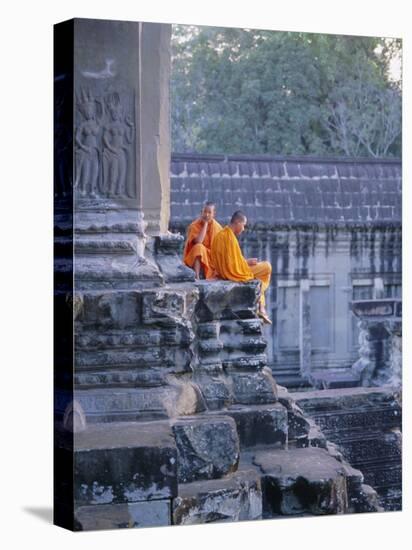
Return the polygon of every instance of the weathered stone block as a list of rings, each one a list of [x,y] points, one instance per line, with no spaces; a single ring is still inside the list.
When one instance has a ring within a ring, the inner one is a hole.
[[[243,355],[238,352],[233,353],[222,353],[222,365],[227,369],[244,369],[245,371],[254,369],[259,370],[267,365],[267,358],[265,354]]]
[[[262,495],[259,475],[252,471],[243,471],[224,479],[196,482],[179,486],[179,495],[173,501],[173,524],[187,525],[214,522],[226,522],[262,519]]]
[[[106,330],[103,332],[96,330],[85,330],[84,327],[75,335],[75,342],[76,350],[97,350],[109,348],[112,349],[129,347],[138,348],[147,348],[159,346],[189,346],[194,339],[195,336],[190,326],[182,325],[177,325],[172,327],[151,329],[141,326],[135,326],[127,330]]]
[[[209,410],[217,410],[230,405],[233,401],[233,396],[230,389],[230,382],[227,377],[218,373],[213,373],[213,365],[211,365],[211,372],[198,372],[194,374],[194,379],[201,392],[203,398]]]
[[[77,371],[74,377],[76,389],[83,389],[91,387],[95,388],[111,386],[116,386],[117,388],[126,387],[157,387],[166,385],[167,369],[144,369],[138,372],[132,368],[125,370],[126,369],[101,370],[97,368],[94,370]]]
[[[141,322],[141,291],[124,291],[90,292],[76,292],[76,299],[75,318],[77,323],[81,323],[83,327],[97,326],[102,329],[123,329],[127,327],[135,326]]]
[[[91,351],[77,351],[75,354],[75,366],[80,369],[91,367],[133,367],[135,370],[154,367],[162,367],[170,373],[181,373],[190,371],[190,363],[192,356],[191,351],[187,348],[159,346],[152,346],[143,350],[127,349],[111,349]]]
[[[203,356],[217,355],[221,352],[223,348],[223,344],[220,340],[216,339],[208,339],[199,341],[198,346],[198,353]]]
[[[127,528],[165,526],[171,524],[171,499],[161,500],[146,501],[124,504],[111,504],[82,506],[77,508],[75,512],[76,530],[95,530]]]
[[[182,418],[172,424],[178,452],[178,479],[180,483],[196,481],[204,479],[214,479],[219,478],[236,470],[239,459],[239,443],[235,421],[227,416],[204,415],[195,417]]]
[[[245,449],[259,445],[276,445],[282,447],[287,443],[288,433],[288,429],[287,410],[280,404],[277,403],[272,405],[258,406],[233,406],[224,413],[229,415],[235,420],[239,437],[241,449]]]
[[[196,307],[195,312],[198,322],[210,322],[214,320],[241,319],[253,318],[256,314],[256,307],[258,296],[259,281],[253,281],[240,284],[227,281],[214,281],[213,283],[201,281],[196,284],[199,291],[199,301]]]
[[[291,395],[287,392],[286,388],[280,387],[278,385],[278,398],[280,403],[286,408],[288,417],[288,437],[289,441],[297,441],[295,442],[307,441],[308,436],[310,429],[310,424],[308,418],[304,416],[303,412],[295,402]],[[303,447],[308,445],[302,444]]]
[[[175,496],[177,492],[177,450],[170,426],[164,422],[140,423],[116,423],[91,426],[86,430],[75,435],[74,484],[74,496],[76,505],[129,503],[143,500],[166,499]]]
[[[212,322],[208,323],[199,323],[197,327],[197,334],[200,339],[215,339],[218,337],[219,333],[219,323],[217,322]]]
[[[185,295],[183,292],[175,291],[168,288],[163,290],[149,291],[144,293],[142,303],[142,322],[151,325],[156,324],[159,326],[167,326],[175,324],[184,316],[186,308]]]
[[[383,509],[379,503],[379,498],[377,492],[370,486],[363,483],[364,477],[361,471],[352,467],[347,463],[343,463],[346,477],[349,507],[349,511],[357,513],[362,512],[370,512],[383,511]]]
[[[231,321],[225,321],[221,322],[220,326],[220,330],[221,334],[240,334],[246,336],[262,336],[262,323],[260,319],[256,318],[251,318],[249,319],[238,319]]]
[[[253,356],[264,352],[266,348],[267,344],[266,340],[264,338],[257,336],[239,336],[235,334],[228,334],[224,336],[226,337],[221,336],[225,352],[229,354],[232,352],[242,352],[250,354]]]
[[[270,369],[265,368],[256,372],[230,372],[233,384],[232,388],[234,399],[234,403],[243,404],[257,404],[274,403],[277,399],[277,393],[276,384],[272,376]]]
[[[170,283],[190,281],[191,282],[195,280],[195,272],[182,263],[180,252],[180,248],[184,240],[183,235],[170,233],[161,235],[155,237],[155,242],[154,244],[156,261],[160,269],[166,283]]]
[[[356,512],[358,513],[367,512],[365,513],[374,512],[381,512],[386,510],[381,506],[378,493],[370,486],[362,483],[359,492],[357,496],[353,498],[354,507]],[[399,510],[399,507],[394,508]]]
[[[264,517],[273,517],[279,515],[290,515],[306,513],[315,514],[329,514],[344,513],[348,511],[348,501],[346,475],[343,465],[328,454],[324,449],[314,448],[305,448],[303,449],[260,451],[255,454],[254,463],[259,466],[263,474],[262,479],[263,509]]]
[[[196,384],[189,382],[183,382],[170,376],[167,380],[169,385],[156,387],[157,377],[153,378],[155,382],[150,388],[150,380],[146,381],[148,387],[130,388],[115,388],[107,387],[76,390],[76,398],[84,410],[88,422],[106,422],[126,420],[144,420],[165,418],[193,414],[200,412],[205,408],[204,400]]]

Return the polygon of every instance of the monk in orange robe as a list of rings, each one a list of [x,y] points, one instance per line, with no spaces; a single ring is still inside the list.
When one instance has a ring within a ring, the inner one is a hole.
[[[270,263],[266,261],[258,262],[257,258],[245,259],[242,254],[237,237],[242,233],[247,222],[247,217],[242,211],[236,211],[232,216],[230,224],[225,227],[217,234],[212,243],[211,254],[212,262],[219,278],[225,279],[237,282],[243,282],[258,278],[262,282],[261,289],[261,293],[259,301],[258,315],[262,318],[265,323],[272,324],[265,308],[265,292],[269,286],[271,276],[272,268]]]
[[[200,274],[202,269],[205,279],[215,278],[216,274],[210,258],[210,250],[213,241],[218,232],[222,230],[222,226],[214,219],[215,215],[215,204],[211,202],[206,202],[203,207],[200,217],[192,222],[188,229],[186,241],[183,254],[183,260],[186,265],[194,269],[196,279],[200,279]]]

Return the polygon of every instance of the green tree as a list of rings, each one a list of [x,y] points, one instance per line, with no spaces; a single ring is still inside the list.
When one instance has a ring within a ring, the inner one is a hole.
[[[173,35],[172,96],[172,142],[174,151],[191,151],[215,153],[247,153],[384,156],[400,155],[401,107],[400,82],[391,82],[389,70],[391,61],[400,51],[400,41],[369,37],[355,37],[211,27],[175,26]]]

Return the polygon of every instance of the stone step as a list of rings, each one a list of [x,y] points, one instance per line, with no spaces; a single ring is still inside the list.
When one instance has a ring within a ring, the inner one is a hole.
[[[260,468],[262,475],[262,489],[263,517],[268,518],[306,513],[315,515],[348,513],[349,509],[348,478],[355,475],[344,465],[335,459],[324,449],[313,447],[284,450],[264,450],[254,453],[253,463]],[[363,479],[359,472],[359,483]]]
[[[146,259],[140,263],[138,263],[135,255],[127,255],[113,254],[109,255],[91,254],[87,254],[76,257],[76,261],[74,277],[76,289],[82,290],[111,289],[127,289],[134,290],[137,288],[151,288],[164,285],[164,278],[159,269],[153,262]]]
[[[299,365],[288,365],[276,363],[275,364],[271,364],[271,368],[273,373],[293,373],[298,374],[300,373],[300,369]]]
[[[388,387],[377,388],[344,388],[295,393],[294,397],[297,403],[321,428],[327,439],[337,444],[344,458],[362,471],[366,483],[377,490],[381,504],[385,510],[392,510],[401,503],[402,466],[401,453],[401,409],[398,395],[394,388]]]
[[[235,421],[230,416],[221,414],[200,414],[195,416],[182,417],[171,421],[173,432],[176,442],[178,454],[178,482],[182,483],[221,478],[237,469],[240,453],[238,436]]]
[[[236,423],[240,444],[241,450],[262,445],[270,445],[282,448],[287,444],[288,436],[288,416],[286,408],[278,402],[270,405],[235,405],[225,409],[224,413],[233,418]]]
[[[74,465],[74,493],[75,507],[95,505],[129,503],[147,500],[168,499],[177,495],[177,452],[176,445],[169,422],[130,422],[93,425],[75,434]]]
[[[172,524],[181,525],[200,524],[214,522],[229,522],[247,520],[256,520],[262,518],[262,495],[260,477],[256,470],[243,470],[229,475],[221,479],[181,484],[178,485],[178,495],[172,500]]]
[[[150,348],[140,349],[112,349],[85,351],[77,351],[75,355],[75,366],[78,371],[87,369],[88,370],[96,369],[101,370],[115,368],[125,368],[130,367],[136,369],[146,369],[164,367],[164,370],[170,373],[178,373],[191,372],[190,361],[192,356],[188,347],[182,348],[175,346],[151,346]]]
[[[273,369],[272,367],[272,372],[275,377],[284,376],[300,376],[300,373],[299,369],[290,369],[286,368],[278,369]]]
[[[343,388],[348,388],[359,387],[361,384],[360,377],[352,372],[351,370],[345,370],[345,371],[336,373],[324,372],[311,373],[310,377],[310,381],[312,385],[316,388],[328,389]]]
[[[100,238],[76,238],[74,244],[76,256],[88,254],[116,254],[135,255],[137,251],[137,239],[129,236],[125,238],[108,238],[104,235]]]
[[[294,390],[303,389],[312,387],[308,380],[301,375],[299,366],[289,366],[275,364],[277,365],[271,365],[272,373],[277,383],[289,389]]]
[[[108,387],[75,390],[75,399],[83,410],[87,423],[146,420],[175,417],[185,414],[194,414],[204,410],[204,402],[196,385],[190,382],[184,383],[177,380],[173,382],[171,378],[167,386],[133,388],[133,387],[116,388]],[[71,394],[62,391],[57,394],[55,411],[57,416],[63,416],[70,404]]]
[[[143,370],[118,368],[116,369],[105,369],[96,369],[80,371],[75,372],[74,381],[76,390],[96,388],[126,388],[166,386],[167,380],[168,370],[159,368],[141,369]]]
[[[289,389],[293,389],[300,390],[306,388],[312,388],[312,387],[307,380],[303,378],[299,375],[294,376],[292,375],[279,375],[275,373],[274,375],[276,380],[280,385],[284,386]]]

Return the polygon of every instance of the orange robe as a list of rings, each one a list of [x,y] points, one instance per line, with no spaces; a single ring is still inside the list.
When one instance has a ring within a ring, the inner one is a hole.
[[[206,280],[216,275],[211,261],[210,254],[211,245],[216,235],[222,230],[222,226],[215,220],[211,220],[208,224],[208,228],[203,243],[195,243],[194,241],[198,236],[203,226],[202,222],[199,219],[192,222],[188,229],[186,241],[183,254],[183,262],[189,267],[193,268],[195,260],[199,256],[201,264]]]
[[[230,226],[226,226],[213,240],[211,251],[211,258],[217,274],[220,278],[238,282],[243,282],[258,278],[262,283],[262,290],[260,298],[260,303],[265,306],[265,300],[264,293],[269,286],[272,268],[270,263],[266,261],[259,262],[254,266],[249,266],[242,254],[238,240]]]

